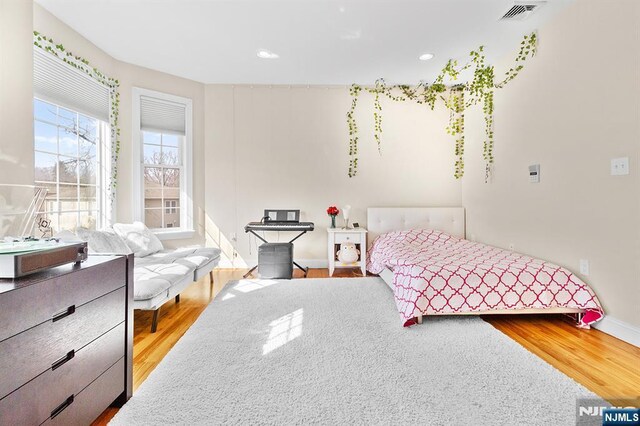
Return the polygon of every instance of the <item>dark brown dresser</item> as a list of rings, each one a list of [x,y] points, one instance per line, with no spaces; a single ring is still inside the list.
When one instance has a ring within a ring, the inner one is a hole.
[[[0,279],[0,425],[88,425],[111,404],[124,404],[132,395],[133,299],[132,271],[133,256],[89,256],[88,260],[79,265],[63,266],[22,278],[12,280]]]

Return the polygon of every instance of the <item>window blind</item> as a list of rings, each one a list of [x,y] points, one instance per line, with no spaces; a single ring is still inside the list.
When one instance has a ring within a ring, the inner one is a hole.
[[[110,100],[110,93],[107,87],[80,71],[65,63],[51,54],[38,48],[34,48],[34,95],[39,98],[62,106],[90,116],[106,122],[109,122]]]
[[[140,98],[140,124],[142,130],[157,131],[185,135],[186,117],[186,106],[187,105],[142,95]]]

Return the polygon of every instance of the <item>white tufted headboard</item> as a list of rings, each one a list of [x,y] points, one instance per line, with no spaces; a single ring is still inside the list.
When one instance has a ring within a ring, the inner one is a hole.
[[[393,207],[389,208],[368,208],[367,215],[368,243],[371,244],[377,236],[387,232],[405,230],[416,228],[435,229],[459,237],[465,238],[465,211],[463,207],[414,207],[408,208]]]

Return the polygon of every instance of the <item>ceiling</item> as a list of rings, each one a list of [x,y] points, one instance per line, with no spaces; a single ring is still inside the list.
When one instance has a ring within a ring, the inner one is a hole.
[[[470,50],[484,44],[490,61],[517,49],[522,36],[540,27],[574,0],[550,0],[524,21],[500,22],[499,18],[514,4],[513,0],[174,0],[37,0],[35,1],[113,57],[123,61],[206,83],[235,84],[370,84],[380,77],[394,83],[412,83],[432,80],[449,58],[464,59]],[[266,49],[279,55],[278,59],[257,58],[258,49]],[[436,56],[428,61],[417,60],[422,53],[431,53]]]

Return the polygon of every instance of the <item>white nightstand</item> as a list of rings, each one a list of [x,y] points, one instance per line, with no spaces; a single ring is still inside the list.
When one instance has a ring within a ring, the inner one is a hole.
[[[328,236],[328,249],[329,275],[332,276],[336,268],[359,267],[361,269],[363,276],[366,276],[366,248],[367,244],[366,239],[367,230],[364,228],[354,228],[350,229],[336,228],[327,228]],[[360,251],[360,260],[348,264],[337,261],[336,253],[340,248],[340,243],[353,242]]]

